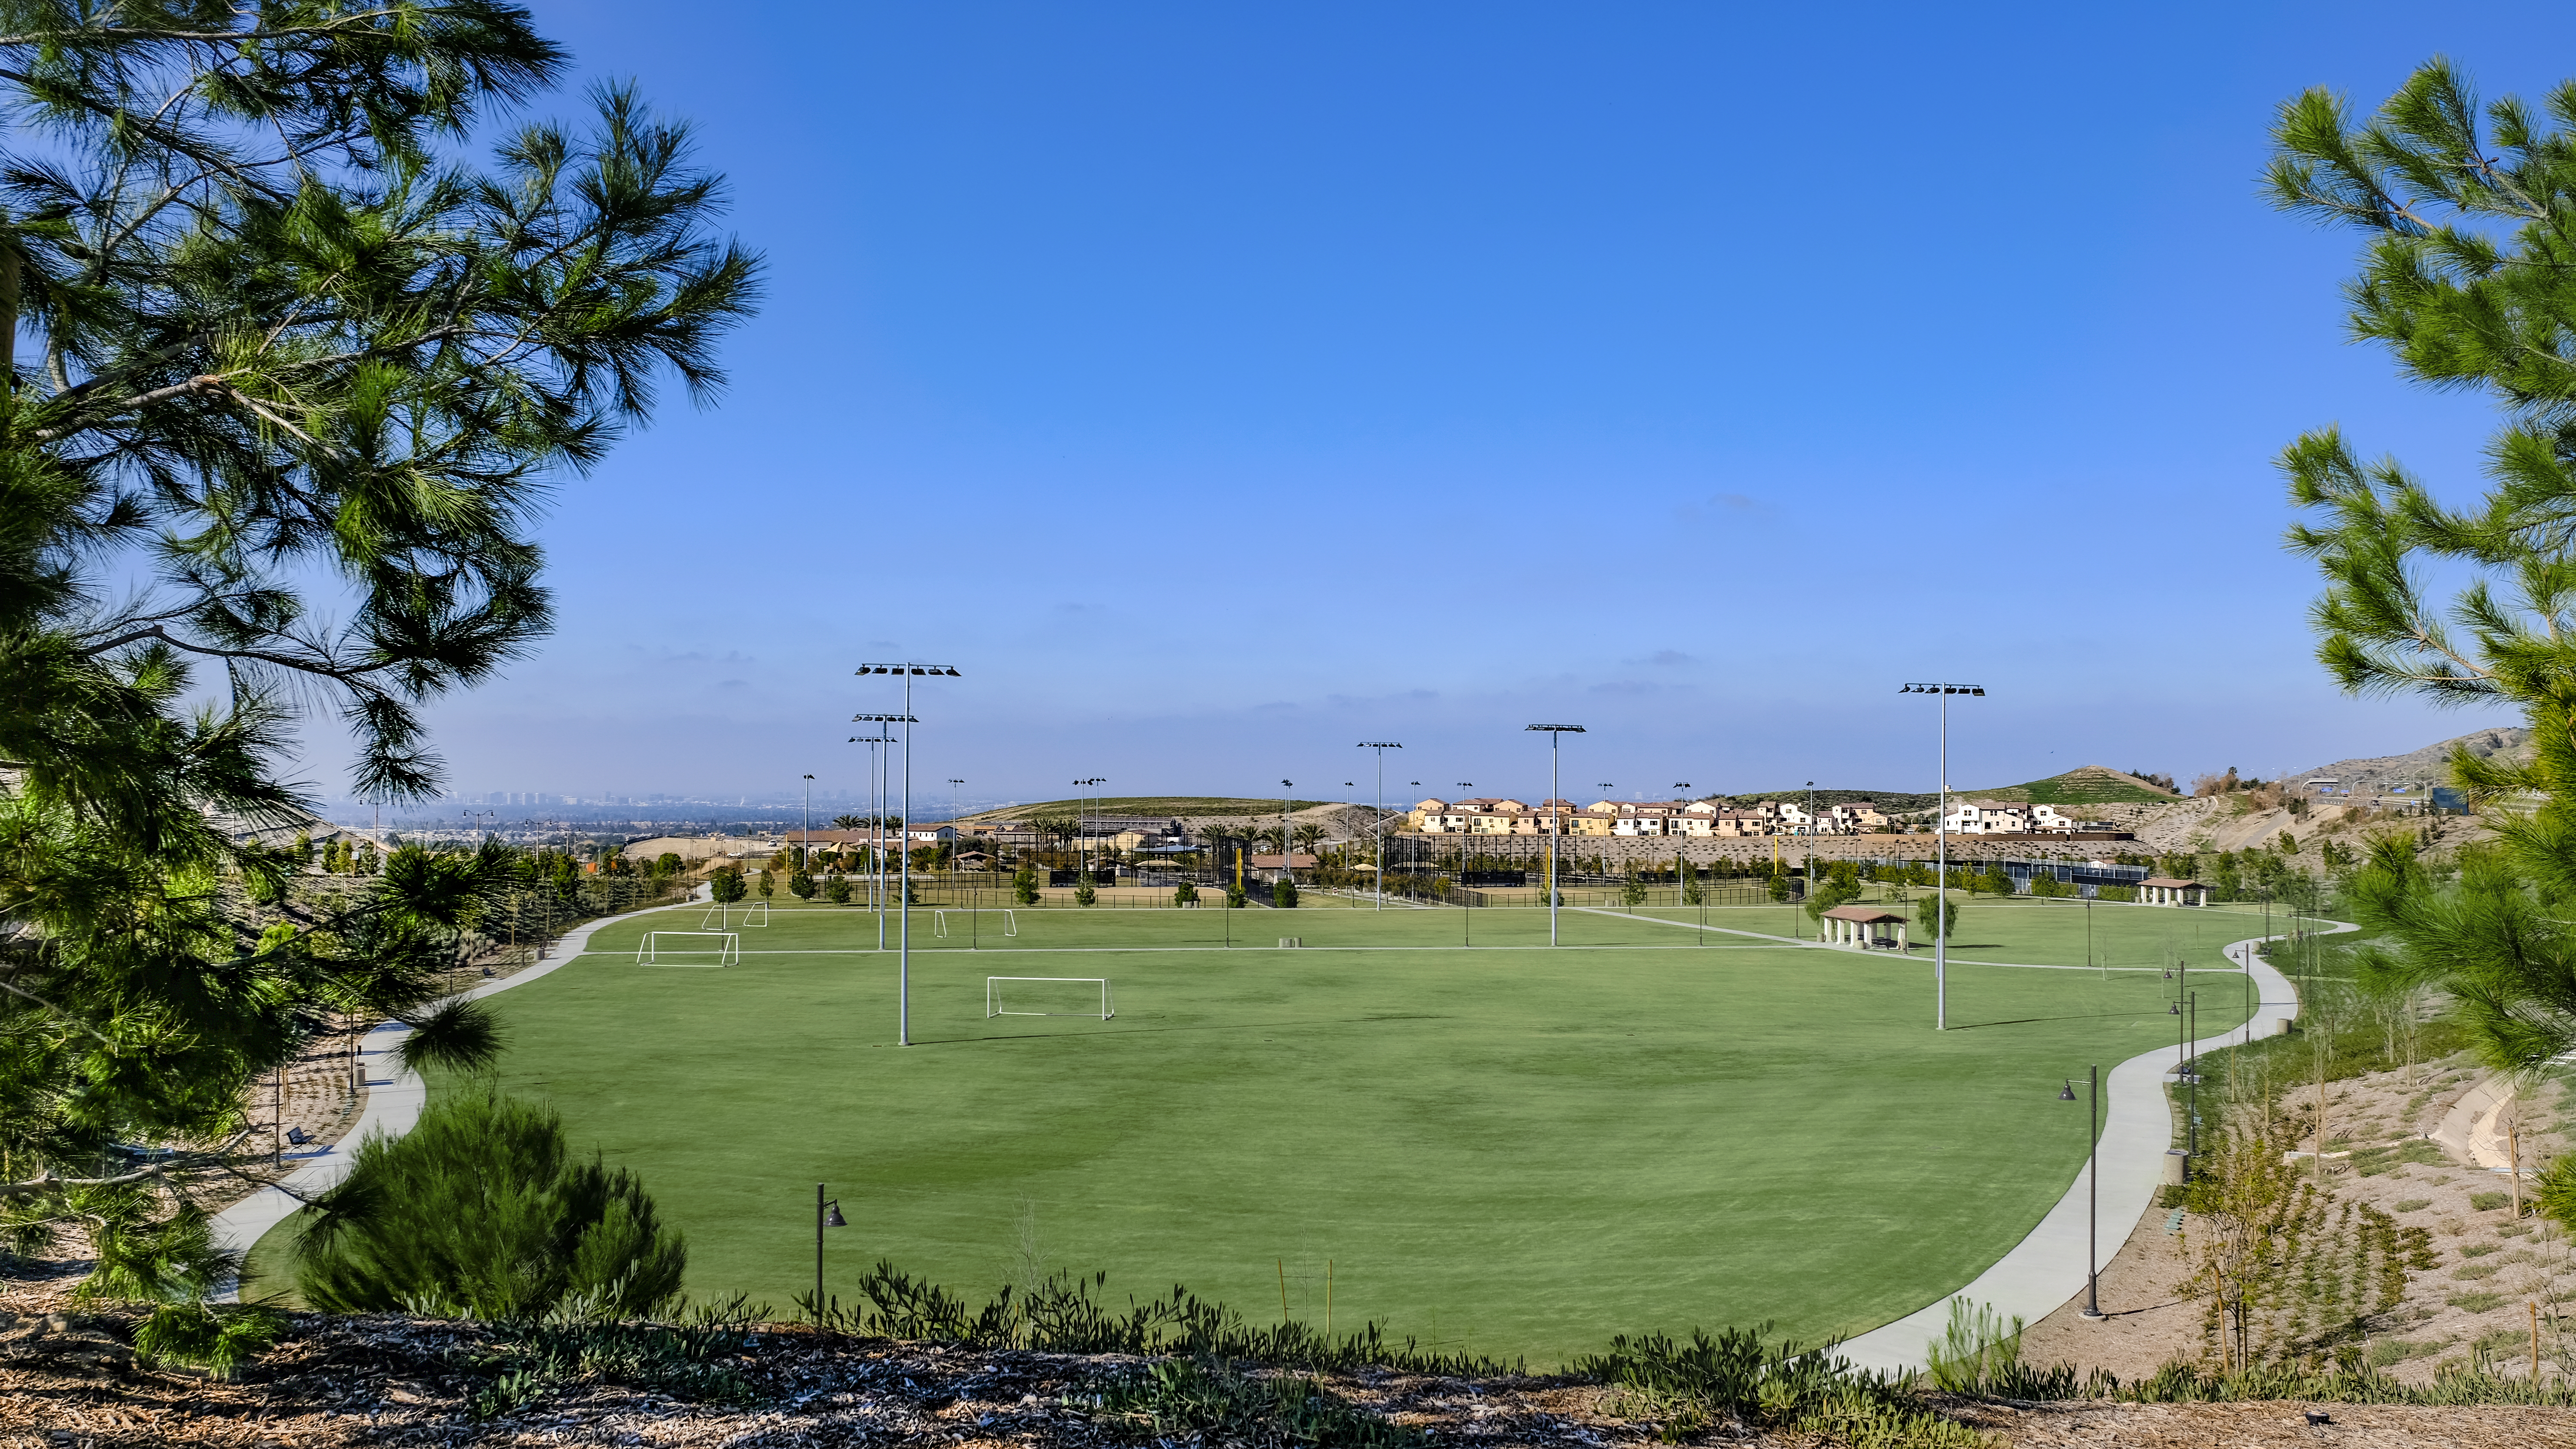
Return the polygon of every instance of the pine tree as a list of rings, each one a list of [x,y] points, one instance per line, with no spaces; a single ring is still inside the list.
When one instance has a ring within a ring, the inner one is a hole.
[[[586,125],[533,122],[502,138],[481,166],[462,158],[484,110],[534,100],[569,64],[519,7],[493,0],[301,0],[108,7],[0,0],[0,87],[30,148],[0,158],[0,751],[13,781],[0,800],[0,895],[9,902],[0,1034],[0,1229],[24,1250],[79,1222],[100,1249],[93,1292],[186,1298],[212,1271],[187,1195],[249,1163],[242,1089],[319,1035],[396,1014],[419,1023],[412,1055],[471,1063],[494,1050],[490,1023],[440,984],[472,924],[510,885],[507,854],[395,852],[369,891],[323,910],[285,893],[292,855],[236,843],[236,830],[294,825],[300,802],[277,768],[301,715],[319,706],[353,729],[358,793],[398,801],[435,792],[441,775],[417,712],[441,694],[482,680],[543,637],[552,611],[529,526],[550,480],[600,461],[623,430],[649,419],[666,376],[705,398],[721,384],[712,348],[754,300],[757,262],[710,231],[722,187],[690,163],[687,128],[656,118],[630,88],[598,89]],[[116,1148],[167,1148],[136,1166]]]
[[[2439,59],[2421,68],[2365,122],[2327,91],[2309,91],[2280,108],[2269,184],[2282,208],[2365,236],[2359,275],[2346,287],[2352,332],[2387,344],[2404,372],[2431,387],[2484,391],[2504,419],[2486,454],[2490,487],[2472,507],[2452,508],[2390,458],[2365,463],[2335,428],[2301,436],[2281,458],[2293,501],[2311,514],[2288,535],[2292,549],[2316,561],[2327,587],[2313,610],[2324,667],[2353,694],[2407,693],[2445,704],[2511,707],[2531,726],[2533,751],[2521,764],[2454,753],[2451,777],[2485,811],[2496,845],[2463,855],[2456,883],[2445,883],[2402,837],[2377,840],[2348,884],[2355,915],[2391,945],[2364,958],[2364,982],[2389,993],[2436,985],[2453,997],[2479,1054],[2496,1069],[2535,1075],[2576,1046],[2576,932],[2567,923],[2576,888],[2576,449],[2576,292],[2566,285],[2576,247],[2576,82],[2562,82],[2539,108],[2511,97],[2480,105],[2463,75]],[[2425,594],[2430,580],[2470,576],[2447,602]]]

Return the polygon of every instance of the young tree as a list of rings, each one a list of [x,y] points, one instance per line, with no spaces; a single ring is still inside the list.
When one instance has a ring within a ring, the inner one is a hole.
[[[2303,435],[2282,456],[2292,498],[2312,518],[2289,532],[2290,547],[2318,563],[2327,587],[2313,611],[2324,666],[2349,693],[2413,693],[2440,703],[2511,707],[2530,724],[2533,750],[2520,764],[2455,752],[2452,779],[2480,806],[2497,838],[2493,849],[2464,854],[2456,884],[2444,884],[2401,839],[2377,842],[2348,885],[2354,915],[2391,945],[2364,958],[2364,980],[2386,992],[2433,985],[2453,996],[2477,1051],[2495,1069],[2536,1074],[2576,1046],[2576,933],[2565,923],[2576,894],[2576,504],[2576,377],[2564,339],[2576,331],[2576,295],[2562,285],[2576,213],[2576,83],[2562,83],[2541,108],[2510,97],[2481,106],[2463,76],[2439,59],[2420,69],[2366,121],[2356,122],[2337,96],[2312,90],[2280,108],[2269,184],[2284,209],[2365,235],[2360,274],[2347,288],[2352,331],[2387,344],[2404,371],[2432,387],[2486,391],[2505,417],[2486,454],[2490,488],[2471,507],[2451,508],[2392,459],[2364,462],[2335,428]],[[2446,604],[2424,592],[2432,579],[2471,577]]]
[[[727,865],[711,872],[709,878],[712,899],[719,903],[736,903],[745,899],[749,893],[749,887],[742,868]]]
[[[799,899],[812,899],[816,893],[817,888],[815,878],[809,873],[800,870],[789,878],[788,887],[791,894]]]
[[[1917,930],[1929,944],[1954,934],[1959,907],[1956,902],[1936,894],[1926,893],[1917,904],[1916,916]]]
[[[847,876],[836,871],[828,879],[824,888],[824,896],[833,905],[847,905],[852,898],[853,888]]]
[[[1040,897],[1040,882],[1034,867],[1024,866],[1011,877],[1015,903],[1023,907],[1035,905]]]

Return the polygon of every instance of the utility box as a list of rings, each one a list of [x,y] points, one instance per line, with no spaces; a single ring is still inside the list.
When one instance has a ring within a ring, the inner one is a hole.
[[[2293,1023],[2292,1019],[2286,1017],[2276,1020],[2273,1036],[2290,1036],[2293,1032]]]
[[[1283,937],[1278,940],[1279,947],[1284,949],[1293,948],[1300,948],[1302,944],[1302,938],[1296,937]]]
[[[2191,1154],[2183,1148],[2172,1148],[2166,1153],[2163,1181],[2166,1186],[2184,1186],[2190,1181]]]

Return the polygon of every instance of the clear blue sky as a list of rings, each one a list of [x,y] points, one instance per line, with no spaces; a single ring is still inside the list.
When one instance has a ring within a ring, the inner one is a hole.
[[[544,530],[563,621],[540,657],[434,713],[458,789],[781,791],[860,782],[847,716],[891,701],[855,664],[911,654],[965,671],[923,692],[919,780],[966,777],[973,797],[1059,797],[1074,776],[1107,776],[1110,792],[1248,793],[1366,779],[1359,739],[1403,740],[1391,779],[1527,796],[1546,784],[1532,721],[1580,722],[1568,784],[1742,790],[1799,782],[1929,789],[1933,721],[1900,680],[1967,678],[1993,691],[1954,717],[1953,782],[2003,784],[2077,765],[2263,772],[2410,748],[2489,719],[2340,697],[2319,676],[2303,616],[2314,577],[2278,546],[2287,513],[2271,458],[2301,429],[2334,421],[2454,490],[2475,486],[2488,406],[2402,385],[2382,351],[2345,342],[2338,292],[2356,244],[2270,210],[2255,189],[2273,106],[2312,83],[2374,103],[2430,54],[2454,55],[2492,95],[2576,76],[2576,13],[2549,6],[1847,7],[1783,15],[1725,6],[694,5],[556,0],[538,11],[591,76],[624,76],[700,126],[704,161],[732,177],[739,234],[770,257],[768,307],[727,349],[735,386],[716,411],[673,410],[562,494]]]

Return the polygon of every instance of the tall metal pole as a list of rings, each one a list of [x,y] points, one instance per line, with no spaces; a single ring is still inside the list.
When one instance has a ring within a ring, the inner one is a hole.
[[[802,830],[803,838],[802,853],[797,863],[799,874],[809,868],[810,858],[810,829],[811,783],[815,777],[809,773],[802,775],[805,793]]]
[[[953,666],[907,663],[864,664],[858,672],[864,674],[901,674],[904,679],[904,709],[900,715],[886,718],[905,725],[902,740],[904,751],[900,841],[907,836],[912,822],[909,803],[912,764],[911,755],[912,725],[917,722],[911,713],[913,679],[927,675],[958,677],[960,672]],[[898,888],[901,893],[897,930],[899,963],[898,982],[899,990],[898,1045],[909,1046],[909,957],[908,945],[909,903],[909,849],[904,849],[898,863]]]
[[[1938,788],[1936,818],[1935,979],[1936,991],[1936,1030],[1946,1030],[1946,939],[1948,934],[1946,840],[1947,794],[1946,773],[1947,751],[1947,705],[1949,696],[1957,694],[1981,697],[1986,693],[1982,686],[1944,683],[1907,683],[1900,688],[1901,693],[1940,695]]]
[[[1377,817],[1375,831],[1376,858],[1377,910],[1382,911],[1384,907],[1386,867],[1384,848],[1384,826],[1385,814],[1383,806],[1384,783],[1383,772],[1383,751],[1388,748],[1403,748],[1399,742],[1361,742],[1359,747],[1373,749],[1377,763]]]
[[[1560,792],[1560,746],[1562,734],[1587,732],[1583,726],[1556,724],[1532,724],[1526,730],[1550,733],[1551,767],[1548,812],[1548,829],[1546,879],[1551,947],[1558,946],[1557,838],[1565,821],[1556,802]]]

